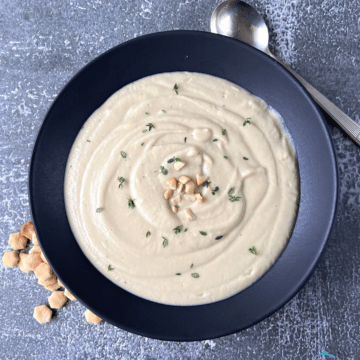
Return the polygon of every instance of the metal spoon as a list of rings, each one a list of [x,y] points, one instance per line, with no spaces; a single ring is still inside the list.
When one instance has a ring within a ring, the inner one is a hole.
[[[360,126],[337,107],[329,100],[288,66],[274,56],[270,51],[268,46],[269,40],[269,33],[265,22],[262,17],[258,14],[256,10],[249,5],[239,0],[227,0],[220,4],[214,11],[211,17],[211,32],[220,34],[238,39],[264,52],[279,62],[289,71],[294,75],[307,90],[322,109],[329,114],[340,127],[353,139],[356,144],[360,146]]]

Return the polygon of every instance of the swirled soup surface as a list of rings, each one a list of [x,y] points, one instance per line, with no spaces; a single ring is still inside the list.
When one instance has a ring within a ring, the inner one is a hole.
[[[121,287],[139,296],[159,302],[184,305],[206,303],[226,298],[242,290],[254,282],[273,264],[284,248],[291,234],[297,209],[298,191],[298,175],[295,152],[276,114],[262,101],[241,88],[222,79],[202,74],[177,72],[160,74],[142,79],[121,89],[105,102],[87,121],[73,145],[66,169],[65,190],[66,209],[72,230],[82,250],[99,271]],[[186,200],[184,191],[180,194],[181,202],[174,208],[172,202],[177,192],[169,199],[164,199],[164,191],[170,189],[165,183],[172,177],[189,176],[195,183],[197,174],[209,178],[203,186],[195,187],[194,192],[202,195],[204,202]],[[179,160],[187,165],[177,172],[174,167]],[[189,209],[195,219],[189,220],[186,215]]]

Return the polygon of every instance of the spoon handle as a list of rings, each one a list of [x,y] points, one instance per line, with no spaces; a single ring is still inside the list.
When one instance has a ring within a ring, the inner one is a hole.
[[[360,146],[360,126],[323,95],[305,80],[287,65],[277,58],[273,56],[276,60],[280,63],[297,78],[300,82],[312,96],[317,103],[326,113],[330,115],[335,122],[343,129],[356,144]]]

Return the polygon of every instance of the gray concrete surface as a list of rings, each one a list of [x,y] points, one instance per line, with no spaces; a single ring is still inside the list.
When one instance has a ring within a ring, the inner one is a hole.
[[[302,291],[277,313],[248,330],[216,340],[188,343],[172,343],[148,339],[128,333],[105,323],[97,327],[86,324],[83,314],[85,310],[78,302],[69,303],[50,324],[41,327],[32,317],[33,307],[45,303],[49,292],[37,285],[34,276],[0,266],[0,359],[140,359],[144,360],[165,359],[214,359],[218,360],[253,359],[310,359],[324,350],[340,359],[360,359],[360,179],[360,150],[336,127],[330,126],[336,150],[340,175],[340,202],[335,227],[326,251],[318,269]],[[209,18],[219,0],[125,0],[121,1],[51,0],[1,0],[0,5],[0,228],[0,253],[6,251],[8,234],[18,230],[21,224],[30,219],[27,185],[29,161],[36,136],[46,112],[59,91],[76,72],[94,57],[117,44],[140,35],[164,30],[179,29],[209,30]],[[266,19],[271,29],[271,45],[277,55],[291,66],[360,124],[360,0],[249,0]]]

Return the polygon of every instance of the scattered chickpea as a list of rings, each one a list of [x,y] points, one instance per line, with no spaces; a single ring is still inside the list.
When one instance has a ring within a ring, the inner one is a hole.
[[[14,267],[18,264],[20,259],[19,258],[18,254],[14,251],[8,251],[6,252],[5,252],[2,258],[2,261],[5,267]]]
[[[194,194],[196,186],[194,182],[192,181],[191,181],[187,183],[186,182],[185,189],[186,194]]]
[[[186,216],[188,220],[192,221],[196,219],[196,217],[190,208],[186,208],[185,211],[185,216]]]
[[[198,194],[195,194],[196,199],[199,204],[201,204],[205,202],[205,198],[203,197],[202,196],[200,193],[196,193]]]
[[[52,317],[52,312],[46,305],[43,305],[35,307],[33,317],[41,324],[43,324],[51,321]]]
[[[180,204],[182,200],[182,198],[180,194],[178,194],[178,195],[172,198],[171,201],[172,205],[174,205],[175,206]]]
[[[85,315],[86,320],[89,324],[90,323],[97,325],[103,320],[95,314],[89,310],[86,310]]]
[[[191,178],[187,176],[184,175],[179,177],[179,182],[185,185],[187,183],[191,181]]]
[[[18,233],[16,233],[10,234],[9,241],[8,239],[8,243],[13,249],[14,250],[20,250],[25,249],[25,248],[27,244],[27,238],[23,236],[19,231]]]
[[[199,186],[203,184],[203,183],[209,178],[205,176],[200,174],[197,174],[196,178],[197,182],[198,187]]]
[[[174,168],[176,171],[180,171],[181,169],[185,167],[186,163],[184,162],[175,162],[174,164]]]
[[[170,187],[170,189],[175,190],[176,190],[177,186],[177,181],[175,177],[172,177],[168,179],[166,183],[166,185]]]
[[[173,190],[167,189],[169,190],[165,190],[164,194],[164,198],[167,200],[170,199],[174,192]]]

